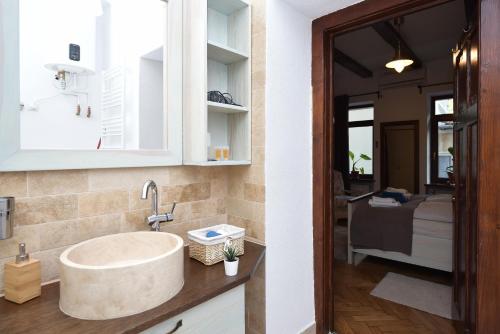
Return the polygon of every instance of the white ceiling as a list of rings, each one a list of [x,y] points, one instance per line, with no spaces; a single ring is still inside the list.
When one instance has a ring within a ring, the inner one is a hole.
[[[405,16],[404,23],[401,27],[401,34],[409,46],[424,63],[429,61],[451,57],[451,51],[460,37],[465,23],[463,1],[456,0],[440,6]],[[369,26],[337,37],[334,46],[372,71],[383,69],[386,62],[394,56],[394,49],[390,46]]]
[[[309,17],[313,19],[320,17],[343,8],[362,1],[363,0],[285,0],[285,1],[304,14]]]

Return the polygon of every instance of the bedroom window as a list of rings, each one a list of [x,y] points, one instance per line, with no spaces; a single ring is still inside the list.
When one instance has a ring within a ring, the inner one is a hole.
[[[453,159],[452,155],[453,149],[453,95],[447,95],[445,96],[436,96],[431,99],[431,110],[430,139],[431,183],[444,183],[448,181],[448,177],[447,172],[453,164]]]
[[[373,105],[360,105],[358,106],[350,106],[348,111],[349,143],[349,151],[353,152],[357,160],[361,154],[367,155],[372,160],[365,160],[361,159],[356,165],[359,169],[361,178],[373,178],[373,135],[374,113],[374,109]],[[352,170],[353,161],[350,159],[350,170]]]

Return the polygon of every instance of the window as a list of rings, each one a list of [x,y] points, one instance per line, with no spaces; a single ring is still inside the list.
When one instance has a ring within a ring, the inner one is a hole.
[[[349,149],[354,155],[354,160],[350,159],[350,170],[352,170],[353,162],[357,160],[356,167],[359,172],[361,177],[369,178],[373,178],[373,131],[374,109],[373,105],[364,105],[362,106],[354,106],[350,107],[348,112],[349,142]],[[370,160],[359,159],[361,154],[368,156]]]
[[[452,154],[453,150],[453,96],[449,95],[443,96],[433,97],[431,101],[430,150],[431,183],[445,183],[448,179],[447,172],[452,168],[453,162],[453,158]]]

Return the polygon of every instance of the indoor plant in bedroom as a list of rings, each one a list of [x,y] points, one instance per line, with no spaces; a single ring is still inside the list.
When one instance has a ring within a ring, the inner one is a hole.
[[[231,244],[226,244],[224,247],[224,260],[225,274],[228,276],[236,276],[238,271],[239,258],[237,256],[237,251],[235,247]]]
[[[368,161],[372,159],[367,155],[365,154],[360,154],[358,159],[357,157],[357,160],[355,155],[352,151],[348,151],[349,156],[352,162],[352,166],[351,175],[354,178],[358,178],[360,173],[364,175],[364,168],[362,167],[358,167],[356,166],[359,161],[363,160]]]

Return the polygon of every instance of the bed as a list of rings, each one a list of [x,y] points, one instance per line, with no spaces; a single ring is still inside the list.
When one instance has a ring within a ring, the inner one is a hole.
[[[370,193],[359,197],[353,198],[348,201],[348,263],[356,265],[369,255],[417,265],[449,272],[452,272],[453,234],[453,220],[451,195],[416,195],[413,203],[403,204],[403,208],[398,209],[390,208],[369,208],[368,201],[375,193]]]

